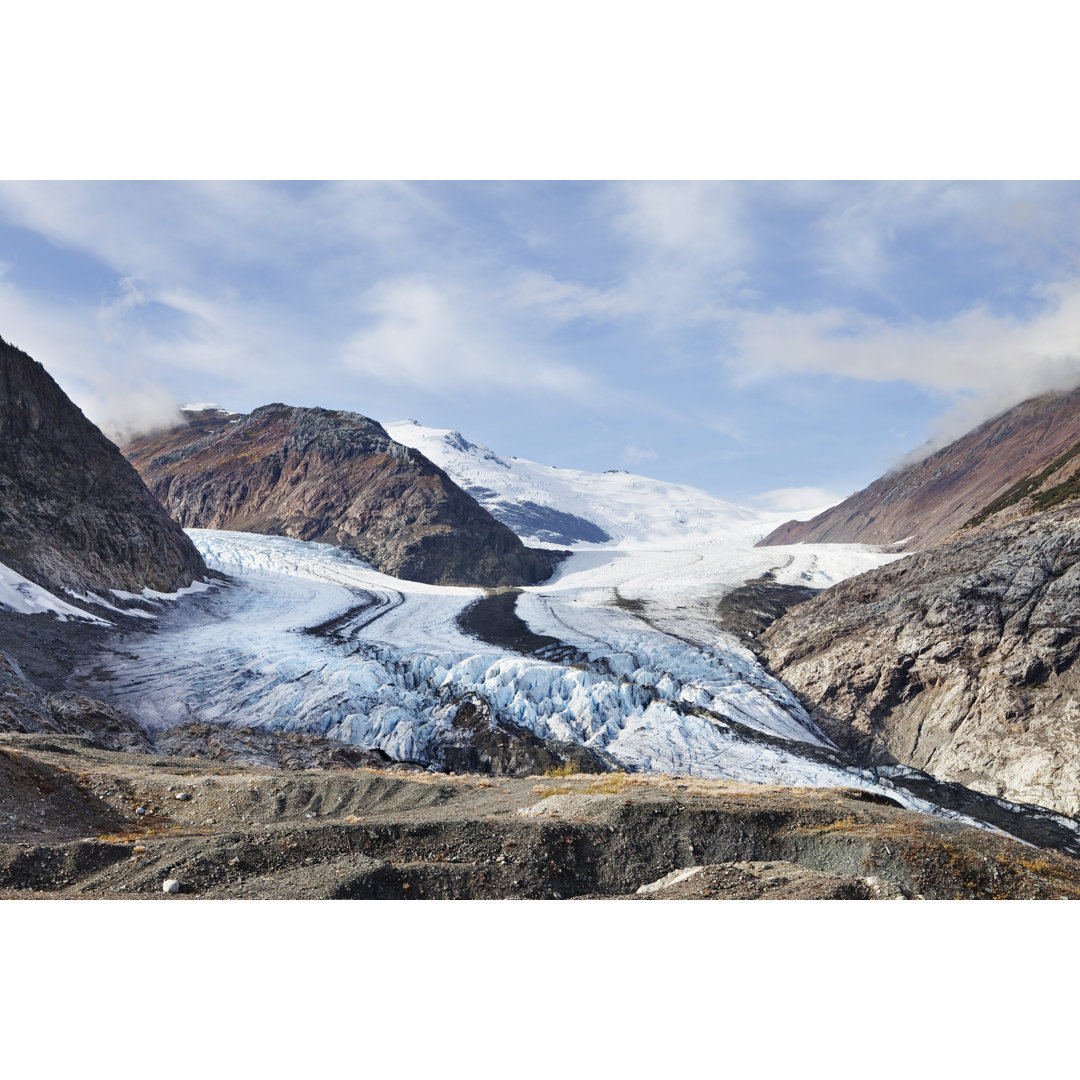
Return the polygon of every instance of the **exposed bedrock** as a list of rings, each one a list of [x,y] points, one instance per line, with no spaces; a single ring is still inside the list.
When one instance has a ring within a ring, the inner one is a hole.
[[[1018,520],[989,532],[969,536],[842,582],[785,614],[761,636],[764,653],[774,672],[804,700],[815,721],[836,744],[864,761],[899,762],[995,796],[1040,805],[1068,815],[1080,815],[1080,670],[1075,663],[1080,646],[1080,509],[1073,507]]]
[[[207,574],[202,558],[180,528],[161,507],[117,448],[82,414],[40,364],[0,338],[0,562],[47,589],[62,587],[81,592],[111,588],[137,592],[146,587],[169,593]]]

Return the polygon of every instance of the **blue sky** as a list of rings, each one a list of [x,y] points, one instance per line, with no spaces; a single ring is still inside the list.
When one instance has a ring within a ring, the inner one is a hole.
[[[352,409],[387,421],[411,416],[430,426],[452,427],[504,453],[585,469],[626,468],[743,501],[801,506],[820,501],[810,487],[841,496],[864,485],[925,440],[949,438],[1015,400],[1080,380],[1080,186],[1069,183],[367,183],[347,184],[47,183],[0,183],[0,334],[42,362],[95,421],[118,435],[168,421],[181,401],[215,401],[242,412],[269,401]]]

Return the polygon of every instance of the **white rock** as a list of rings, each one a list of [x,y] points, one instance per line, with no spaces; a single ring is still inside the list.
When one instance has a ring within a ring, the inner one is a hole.
[[[181,888],[180,881],[173,879],[167,879],[163,884],[163,892],[165,893],[174,894],[179,892]]]
[[[640,887],[637,891],[637,895],[646,895],[657,892],[692,878],[703,870],[702,865],[676,870],[658,880]]]
[[[193,797],[188,793],[184,792],[180,792],[175,795],[175,799],[178,801],[188,801]]]

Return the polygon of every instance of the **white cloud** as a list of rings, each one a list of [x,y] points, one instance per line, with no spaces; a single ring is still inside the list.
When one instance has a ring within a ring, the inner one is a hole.
[[[567,322],[580,318],[606,319],[625,315],[640,308],[640,303],[619,289],[600,290],[577,282],[559,280],[549,274],[537,271],[526,271],[520,275],[509,290],[507,300],[512,307],[537,313],[555,322]]]
[[[118,296],[109,300],[103,299],[99,305],[97,321],[100,334],[103,339],[115,341],[120,338],[125,328],[126,316],[132,311],[148,303],[150,299],[131,278],[122,278],[118,284]]]
[[[848,309],[826,309],[808,313],[786,311],[729,313],[738,340],[735,355],[728,361],[743,385],[789,373],[829,374],[874,381],[906,381],[940,391],[955,403],[940,419],[932,442],[917,452],[919,457],[1019,401],[1052,390],[1070,388],[1080,383],[1080,278],[1039,289],[1043,309],[1030,318],[996,314],[980,304],[938,321],[916,319],[894,322]]]
[[[807,486],[805,487],[786,487],[764,492],[749,499],[752,504],[766,510],[787,513],[800,516],[807,515],[811,516],[841,501],[843,496],[818,487]]]
[[[623,204],[613,217],[616,229],[644,248],[705,264],[735,265],[745,260],[751,247],[751,239],[744,226],[738,189],[734,184],[698,182],[644,182],[618,185],[617,190]]]
[[[632,463],[655,460],[659,457],[656,451],[650,448],[642,447],[635,443],[629,443],[624,448],[622,455],[623,460]]]
[[[71,396],[87,417],[97,424],[112,441],[122,444],[137,435],[179,425],[183,419],[178,405],[171,394],[161,386],[125,383],[98,372],[92,386],[78,390]]]
[[[103,261],[120,275],[159,287],[181,284],[206,287],[208,276],[230,280],[254,265],[294,268],[298,259],[318,255],[320,263],[369,259],[374,251],[408,260],[426,246],[436,246],[453,223],[437,204],[414,186],[398,183],[331,183],[305,189],[253,182],[153,183],[0,182],[0,213],[10,221],[40,233],[59,246],[81,251]]]
[[[403,383],[426,389],[457,390],[469,393],[514,390],[526,394],[537,389],[563,396],[585,395],[599,390],[596,381],[586,373],[538,354],[532,347],[514,341],[491,315],[480,309],[468,292],[421,277],[405,277],[382,283],[372,290],[366,301],[373,324],[353,335],[342,350],[342,363],[350,370],[389,383]]]
[[[101,315],[85,308],[44,305],[0,277],[0,323],[4,338],[42,364],[79,408],[114,441],[180,422],[180,413],[174,397],[152,378],[147,379],[141,360],[132,357],[122,348],[111,348],[99,332]],[[107,312],[118,310],[133,300],[129,291],[102,309]]]
[[[661,331],[675,324],[707,317],[711,309],[736,297],[747,281],[746,268],[755,256],[756,247],[745,211],[740,187],[734,184],[695,182],[650,182],[613,185],[608,192],[611,231],[629,246],[623,289],[641,309],[648,311]]]
[[[785,310],[729,313],[739,336],[736,362],[746,381],[787,372],[826,373],[880,381],[905,380],[946,391],[993,391],[1004,389],[1037,393],[1080,377],[1080,279],[1041,289],[1044,310],[1030,319],[995,314],[981,304],[939,321],[916,319],[894,322],[849,309],[829,308],[807,313]]]

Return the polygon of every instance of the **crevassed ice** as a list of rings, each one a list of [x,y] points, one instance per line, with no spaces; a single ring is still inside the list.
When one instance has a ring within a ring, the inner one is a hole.
[[[234,584],[205,593],[161,615],[155,632],[126,640],[110,659],[115,697],[152,729],[197,720],[325,734],[405,760],[426,760],[432,746],[448,733],[457,699],[475,693],[501,717],[545,736],[605,750],[628,768],[709,777],[790,784],[874,786],[858,772],[821,764],[799,754],[799,744],[827,745],[793,696],[732,638],[700,627],[696,642],[681,640],[611,606],[615,578],[632,595],[635,577],[668,582],[667,593],[675,603],[701,590],[704,558],[691,561],[699,577],[656,564],[664,552],[619,559],[585,552],[572,558],[553,581],[519,596],[519,612],[534,628],[575,646],[588,659],[580,665],[554,663],[493,649],[461,632],[454,620],[483,590],[429,586],[387,577],[335,548],[276,537],[189,530],[209,566],[234,576]],[[787,741],[783,747],[741,738],[716,719],[686,711],[691,705]],[[747,560],[777,563],[775,551],[712,560],[705,576],[721,581],[729,564],[744,578]],[[334,640],[304,632],[354,609],[356,614]]]

